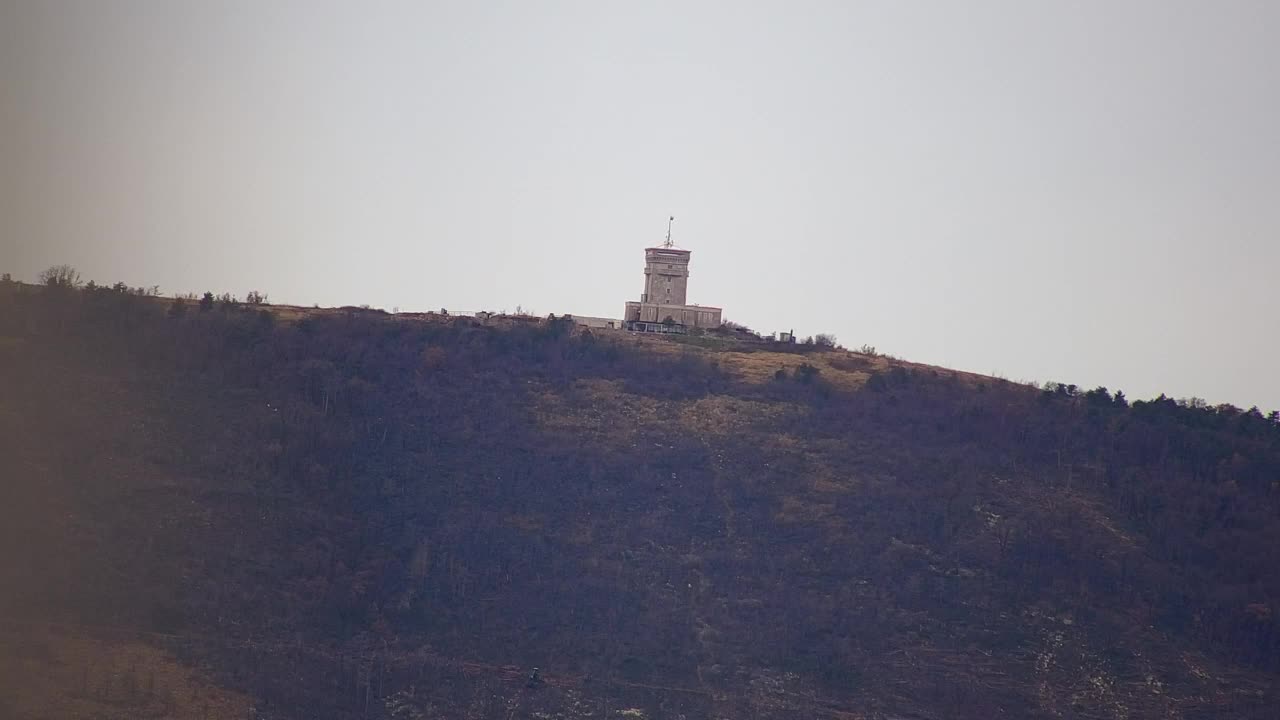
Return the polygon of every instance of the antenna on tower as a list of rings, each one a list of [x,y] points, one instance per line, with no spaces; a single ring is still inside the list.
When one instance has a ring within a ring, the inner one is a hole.
[[[667,229],[666,239],[663,246],[665,248],[673,248],[673,243],[671,237],[671,227],[674,220],[674,216],[669,217],[668,231]]]

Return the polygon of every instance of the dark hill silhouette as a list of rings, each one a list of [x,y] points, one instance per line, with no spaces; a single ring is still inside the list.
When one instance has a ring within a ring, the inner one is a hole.
[[[39,288],[0,284],[0,527],[2,710],[15,716],[136,717],[144,709],[200,717],[325,718],[797,718],[1272,718],[1280,698],[1280,563],[1280,423],[1256,411],[1185,406],[1165,398],[1143,402],[1067,386],[1047,390],[835,349],[780,348],[713,338],[676,341],[580,331],[565,319],[494,327],[465,318],[406,318],[354,309],[301,311],[215,301],[172,303],[117,289]]]

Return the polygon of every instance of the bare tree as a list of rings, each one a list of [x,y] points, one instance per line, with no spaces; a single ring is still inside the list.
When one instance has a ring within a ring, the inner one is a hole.
[[[834,334],[822,333],[814,336],[814,343],[819,346],[829,348],[834,348],[838,347],[836,337]]]
[[[74,288],[80,286],[80,276],[73,266],[65,264],[59,264],[51,267],[40,273],[38,277],[40,284],[52,287],[63,287]]]

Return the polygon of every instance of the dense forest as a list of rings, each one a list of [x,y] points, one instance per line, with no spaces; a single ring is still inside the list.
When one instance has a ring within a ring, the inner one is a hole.
[[[1280,417],[1258,411],[1054,384],[1039,388],[830,347],[750,343],[729,336],[667,339],[583,330],[564,318],[501,324],[454,317],[409,317],[356,308],[303,310],[216,298],[166,300],[124,287],[85,287],[54,280],[46,286],[0,283],[0,583],[0,715],[17,717],[456,718],[1274,718],[1280,694]],[[196,705],[177,688],[203,687]]]

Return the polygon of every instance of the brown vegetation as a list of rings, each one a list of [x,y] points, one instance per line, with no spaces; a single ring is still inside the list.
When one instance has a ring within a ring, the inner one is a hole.
[[[1280,668],[1280,571],[1269,555],[1280,539],[1280,423],[1256,411],[1122,400],[1108,392],[1053,386],[1049,391],[820,346],[710,345],[576,330],[565,321],[486,326],[465,318],[393,316],[359,309],[314,311],[211,300],[184,310],[137,292],[0,285],[0,471],[11,491],[0,511],[0,617],[27,630],[0,651],[0,668],[21,679],[47,663],[49,670],[4,709],[13,717],[116,717],[99,705],[67,705],[82,671],[105,677],[134,657],[173,687],[194,682],[214,710],[264,718],[765,717],[1272,717]],[[122,679],[108,697],[164,712]]]

